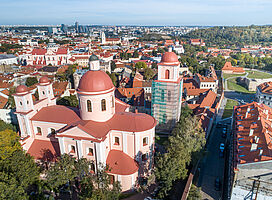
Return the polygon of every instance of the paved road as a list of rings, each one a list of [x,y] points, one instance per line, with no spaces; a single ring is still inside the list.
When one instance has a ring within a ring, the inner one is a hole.
[[[209,141],[207,145],[207,150],[206,155],[203,159],[200,166],[200,173],[198,185],[199,186],[201,187],[201,191],[202,199],[209,200],[213,200],[213,199],[217,200],[221,199],[222,191],[215,191],[214,186],[215,179],[220,176],[221,181],[223,181],[224,167],[224,158],[220,158],[219,155],[219,146],[221,142],[224,142],[224,140],[221,136],[222,129],[216,128],[216,126],[214,126],[211,133]]]
[[[235,100],[239,99],[237,100],[242,100],[246,102],[251,102],[255,100],[255,94],[239,93],[240,92],[230,91],[225,91],[225,97],[231,99]]]

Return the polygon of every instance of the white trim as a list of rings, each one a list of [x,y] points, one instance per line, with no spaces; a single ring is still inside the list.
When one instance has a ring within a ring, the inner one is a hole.
[[[33,122],[43,123],[47,124],[56,125],[63,125],[64,126],[68,124],[59,123],[51,122],[40,121],[30,120]]]
[[[67,153],[65,152],[64,139],[65,138],[58,138],[59,142],[60,146],[59,144],[60,148],[61,154]]]
[[[122,136],[123,134],[123,142],[122,140],[123,146],[123,152],[127,154],[128,154],[127,147],[127,134],[123,133]]]
[[[80,140],[76,140],[77,145],[78,149],[78,150],[77,154],[78,152],[78,157],[79,159],[83,157],[82,149],[83,151],[82,146],[82,141]]]

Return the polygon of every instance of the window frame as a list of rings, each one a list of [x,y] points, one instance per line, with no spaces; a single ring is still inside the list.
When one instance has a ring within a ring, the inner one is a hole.
[[[101,111],[106,111],[106,99],[102,99],[101,102]]]
[[[92,104],[91,100],[87,100],[87,112],[92,112]]]
[[[114,138],[114,145],[118,145],[119,147],[120,143],[120,138],[116,136]]]
[[[148,144],[148,137],[144,137],[143,140],[143,146],[147,146]],[[146,140],[146,141],[145,142],[145,140]]]

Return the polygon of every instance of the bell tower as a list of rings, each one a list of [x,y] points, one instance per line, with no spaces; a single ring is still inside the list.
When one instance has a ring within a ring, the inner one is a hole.
[[[16,89],[16,93],[14,94],[13,94],[15,102],[16,108],[16,113],[20,128],[21,137],[23,138],[33,135],[33,131],[31,127],[31,125],[28,114],[32,111],[34,110],[33,100],[32,98],[32,94],[27,87],[23,85],[19,85]]]
[[[54,98],[52,83],[48,78],[49,77],[44,76],[40,78],[39,83],[37,86],[38,90],[39,98],[39,100],[46,99],[46,97],[49,101],[50,103]]]

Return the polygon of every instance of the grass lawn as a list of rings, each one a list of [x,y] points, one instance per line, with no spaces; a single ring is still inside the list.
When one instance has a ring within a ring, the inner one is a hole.
[[[237,83],[234,77],[233,79],[229,79],[227,82],[229,91],[230,90],[232,90],[243,93],[255,93],[255,91],[249,91],[244,87],[238,84]]]
[[[247,76],[248,78],[261,79],[265,79],[272,78],[272,74],[267,73],[263,72],[255,71],[248,71],[248,76]]]
[[[238,77],[246,75],[246,73],[242,74],[231,74],[223,73],[223,77],[224,79],[232,77]]]
[[[230,99],[228,99],[226,104],[222,118],[227,118],[232,116],[233,108],[234,106],[238,105],[238,102],[234,100]]]

